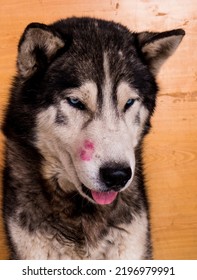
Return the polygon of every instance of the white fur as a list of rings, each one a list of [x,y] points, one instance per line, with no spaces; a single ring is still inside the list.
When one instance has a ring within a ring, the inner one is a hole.
[[[112,228],[108,235],[103,240],[99,241],[96,248],[89,247],[87,243],[79,255],[75,250],[74,244],[64,244],[64,246],[56,240],[56,236],[48,235],[44,231],[44,235],[40,230],[38,230],[32,234],[20,227],[15,220],[11,218],[9,222],[9,227],[12,234],[12,239],[15,246],[22,243],[24,245],[16,248],[22,259],[66,259],[93,259],[97,260],[102,259],[130,259],[128,260],[142,259],[145,254],[145,249],[147,226],[147,217],[145,212],[140,216],[136,216],[131,224],[119,226],[123,230]]]

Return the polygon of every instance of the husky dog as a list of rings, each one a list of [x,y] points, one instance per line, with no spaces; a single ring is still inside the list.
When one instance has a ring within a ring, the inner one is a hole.
[[[150,126],[150,119],[155,107],[158,88],[155,77],[161,65],[175,50],[186,33],[181,29],[158,33],[147,32],[135,33],[118,23],[91,18],[69,18],[50,25],[35,23],[28,25],[18,43],[17,74],[14,80],[9,103],[4,120],[3,131],[7,139],[6,144],[4,175],[4,191],[3,214],[12,259],[151,259],[151,251],[148,206],[144,183],[142,163],[142,141]]]

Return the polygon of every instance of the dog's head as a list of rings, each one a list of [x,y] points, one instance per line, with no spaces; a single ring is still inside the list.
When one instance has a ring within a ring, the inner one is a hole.
[[[133,33],[121,25],[110,22],[86,18],[80,19],[75,18],[61,21],[49,26],[37,23],[31,24],[27,27],[20,41],[17,64],[20,87],[17,94],[24,96],[15,98],[23,102],[21,112],[29,112],[29,118],[34,120],[32,124],[35,137],[32,141],[43,157],[43,170],[45,178],[51,180],[56,179],[60,187],[66,191],[75,188],[85,197],[94,203],[103,204],[108,204],[115,200],[118,193],[130,186],[136,172],[136,152],[144,135],[148,131],[150,118],[155,106],[157,87],[155,76],[163,62],[174,52],[184,36],[184,31],[180,29],[161,33]]]

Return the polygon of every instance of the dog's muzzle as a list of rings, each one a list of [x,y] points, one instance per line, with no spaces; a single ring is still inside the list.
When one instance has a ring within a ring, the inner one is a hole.
[[[104,205],[105,204],[111,204],[116,198],[120,190],[124,188],[129,180],[131,179],[132,173],[130,166],[124,164],[110,163],[106,163],[106,164],[100,167],[99,171],[100,181],[102,186],[102,190],[98,191],[94,190],[90,190],[83,185],[82,186],[82,190],[91,198],[98,204]]]

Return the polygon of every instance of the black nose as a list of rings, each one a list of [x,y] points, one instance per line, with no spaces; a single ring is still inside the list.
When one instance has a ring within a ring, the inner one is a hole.
[[[128,181],[131,177],[132,174],[131,169],[130,167],[126,167],[118,164],[114,165],[114,163],[111,167],[109,164],[105,167],[101,167],[100,170],[100,177],[101,179],[108,189],[112,189],[117,191],[124,187]]]

